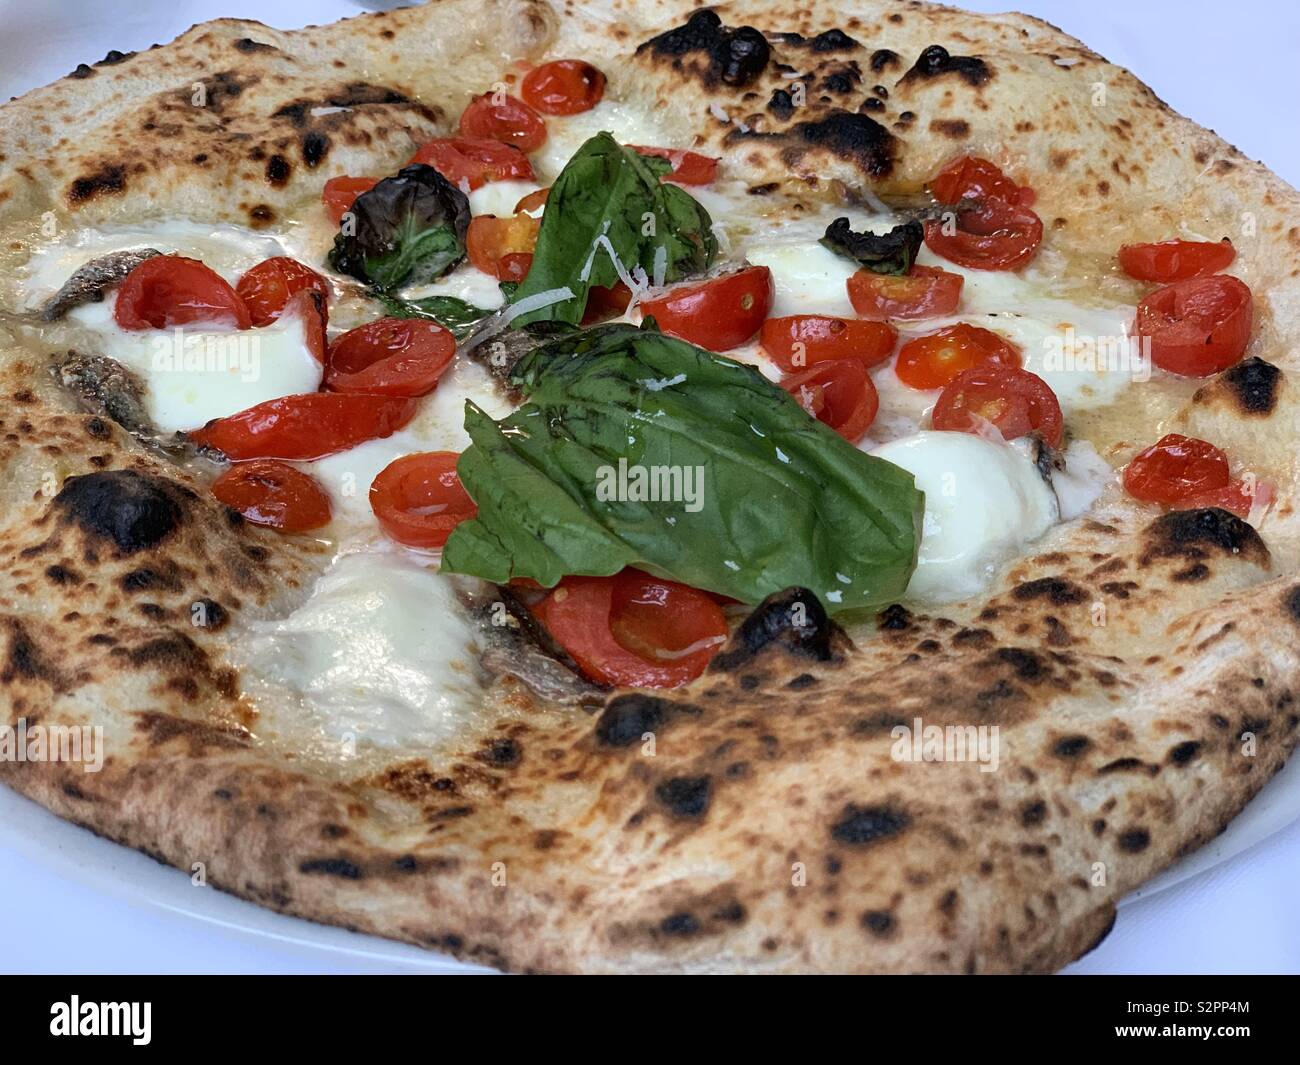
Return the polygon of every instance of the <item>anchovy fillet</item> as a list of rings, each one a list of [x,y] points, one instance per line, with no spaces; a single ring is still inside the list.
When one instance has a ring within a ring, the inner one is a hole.
[[[107,290],[124,279],[139,264],[163,253],[151,248],[118,251],[93,259],[77,269],[54,295],[43,304],[40,314],[42,320],[49,322],[58,320],[74,308],[87,303],[102,301]]]

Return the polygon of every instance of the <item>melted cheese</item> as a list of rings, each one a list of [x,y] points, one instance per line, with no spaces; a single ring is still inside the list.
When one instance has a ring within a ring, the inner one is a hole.
[[[494,215],[500,217],[508,217],[514,214],[516,205],[525,196],[542,187],[530,181],[504,180],[487,183],[467,194],[472,215]]]

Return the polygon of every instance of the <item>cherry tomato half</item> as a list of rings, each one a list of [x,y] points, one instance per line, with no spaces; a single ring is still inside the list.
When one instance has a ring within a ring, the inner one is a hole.
[[[559,60],[543,64],[530,71],[523,79],[521,93],[525,101],[537,111],[547,115],[572,115],[590,110],[603,98],[606,80],[604,74],[591,64],[577,60]]]
[[[1017,348],[995,332],[965,323],[959,323],[910,340],[901,347],[895,366],[895,373],[904,384],[921,391],[945,387],[960,373],[973,367],[992,362],[1018,368],[1022,361]]]
[[[1172,504],[1173,509],[1198,509],[1215,507],[1226,510],[1243,519],[1247,518],[1256,504],[1266,506],[1271,502],[1274,490],[1272,485],[1266,482],[1248,482],[1244,480],[1232,480],[1225,486],[1200,493]]]
[[[471,219],[466,238],[466,248],[471,264],[481,271],[502,280],[522,280],[527,273],[540,229],[540,221],[524,211],[506,219],[492,215],[478,215]]]
[[[937,268],[914,265],[908,275],[899,276],[879,274],[865,269],[858,271],[847,280],[847,291],[854,310],[864,319],[882,321],[887,319],[914,320],[950,315],[957,309],[964,281],[962,276]]]
[[[328,283],[320,274],[292,258],[280,256],[265,260],[248,270],[238,281],[235,290],[247,307],[253,326],[264,326],[279,318],[292,296],[306,289],[314,291],[327,301],[329,296]]]
[[[198,260],[174,255],[160,255],[143,261],[130,272],[119,287],[114,310],[114,320],[124,330],[137,330],[169,328],[198,322],[229,325],[237,329],[248,329],[252,324],[248,309],[234,289],[219,275]]]
[[[839,318],[816,315],[795,315],[765,320],[761,328],[760,343],[766,354],[784,371],[793,372],[821,362],[847,358],[857,359],[869,367],[884,361],[892,353],[897,337],[897,331],[883,322]]]
[[[1149,339],[1152,362],[1158,367],[1184,376],[1203,377],[1225,370],[1241,360],[1249,342],[1253,316],[1252,294],[1248,286],[1236,278],[1226,275],[1213,276],[1177,282],[1150,293],[1138,303],[1135,330],[1138,336]]]
[[[830,427],[851,443],[857,443],[865,434],[875,419],[879,406],[878,393],[864,364],[853,358],[819,363],[802,372],[782,379],[780,386],[792,395],[808,413]]]
[[[635,570],[627,570],[613,577],[567,577],[534,608],[534,612],[555,641],[575,660],[584,674],[596,682],[619,686],[653,688],[674,688],[697,678],[728,636],[728,625],[720,607],[709,594],[672,581],[654,578]]]
[[[630,304],[632,295],[630,289],[621,281],[612,286],[594,286],[589,289],[587,301],[581,324],[585,326],[613,317],[621,316]]]
[[[425,549],[442,548],[456,525],[477,515],[477,507],[462,485],[456,472],[459,453],[444,451],[411,454],[397,459],[382,470],[373,481],[369,494],[370,504],[380,526],[389,537],[406,546]]]
[[[644,315],[653,316],[662,331],[713,351],[725,351],[745,343],[758,331],[771,308],[774,295],[770,269],[758,265],[700,283],[681,286],[656,299],[645,301],[640,305]]]
[[[236,464],[219,476],[212,486],[212,492],[218,500],[240,512],[248,521],[290,533],[304,532],[325,526],[331,519],[331,507],[329,497],[313,477],[283,462],[267,459],[259,459]]]
[[[716,177],[719,159],[686,150],[632,145],[632,149],[640,155],[658,157],[668,160],[673,170],[662,179],[684,185],[698,186],[712,183]]]
[[[1230,481],[1229,463],[1223,451],[1206,441],[1177,434],[1168,434],[1135,456],[1123,471],[1123,486],[1130,495],[1140,500],[1168,505],[1178,503],[1228,486]]]
[[[322,200],[328,213],[335,224],[340,224],[344,215],[351,210],[356,198],[363,193],[371,190],[379,182],[379,178],[342,176],[329,179],[322,188]]]
[[[290,297],[282,317],[289,318],[296,316],[302,320],[306,347],[323,366],[327,359],[328,342],[327,335],[328,315],[326,298],[315,289],[307,288],[301,290]]]
[[[488,93],[473,98],[461,116],[458,129],[462,137],[489,139],[507,144],[525,152],[535,151],[546,141],[547,133],[544,121],[532,107],[513,96],[503,93]]]
[[[1007,441],[1035,433],[1052,447],[1060,447],[1063,430],[1063,419],[1059,401],[1045,381],[1029,371],[997,362],[991,362],[962,371],[944,388],[932,411],[932,427],[937,430],[978,433],[989,422]]]
[[[422,145],[409,162],[430,165],[452,184],[473,190],[493,181],[517,179],[526,181],[534,176],[530,162],[520,149],[495,139],[480,137],[437,138]]]
[[[419,406],[415,399],[359,394],[318,392],[281,397],[261,403],[234,415],[210,422],[202,428],[187,434],[195,443],[215,448],[234,461],[261,458],[276,458],[301,461],[311,460],[356,446],[365,441],[389,436],[406,425],[414,416]]]
[[[988,197],[973,208],[957,211],[950,218],[932,219],[925,223],[925,244],[936,254],[965,268],[985,270],[1014,270],[1028,263],[1035,255],[1043,236],[1043,225],[1037,214],[1026,206]]]
[[[1175,240],[1121,246],[1118,253],[1119,264],[1127,275],[1138,280],[1165,284],[1215,274],[1227,268],[1235,259],[1236,253],[1230,241],[1226,239],[1218,242],[1206,242]]]
[[[966,155],[950,161],[929,183],[931,194],[942,204],[954,205],[964,198],[995,199],[1011,204],[1032,205],[1035,197],[1032,188],[1019,186],[998,167],[987,159]]]
[[[382,318],[353,329],[336,338],[330,347],[324,382],[325,387],[335,392],[408,397],[418,397],[431,392],[454,358],[456,346],[454,335],[433,321],[421,319]]]

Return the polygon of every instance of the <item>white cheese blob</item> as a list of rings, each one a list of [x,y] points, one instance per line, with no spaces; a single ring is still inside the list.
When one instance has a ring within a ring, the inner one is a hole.
[[[609,132],[619,144],[652,147],[684,148],[690,146],[674,143],[674,137],[662,124],[654,112],[644,108],[628,107],[606,97],[591,110],[570,116],[547,116],[547,140],[537,152],[531,154],[530,159],[540,182],[550,184],[581,146],[599,132]]]
[[[484,310],[494,310],[504,305],[505,301],[497,279],[491,275],[479,270],[466,261],[448,274],[434,282],[404,290],[402,296],[408,299],[420,299],[435,295],[449,296],[463,300]]]
[[[260,701],[273,729],[286,716],[305,715],[308,719],[285,722],[296,730],[307,724],[323,744],[428,747],[462,734],[478,713],[482,693],[474,629],[455,593],[453,581],[403,554],[386,552],[343,554],[320,578],[309,599],[282,621],[256,622],[235,651],[255,700],[270,687],[269,698]]]
[[[845,284],[858,268],[856,264],[834,253],[815,242],[772,242],[754,241],[744,248],[745,258],[753,265],[768,267],[771,272],[775,296],[771,315],[777,317],[799,314],[822,314],[843,317],[855,317]]]
[[[1057,499],[1031,460],[1021,450],[967,433],[924,431],[876,447],[871,453],[911,472],[926,498],[918,565],[908,585],[907,597],[928,602],[951,602],[977,594],[987,585],[999,565],[1019,552],[1024,545],[1042,535],[1058,519]]]
[[[324,371],[307,346],[302,317],[288,314],[268,326],[245,330],[223,330],[201,324],[170,329],[122,330],[112,318],[115,295],[102,303],[86,305],[71,312],[72,318],[95,332],[95,351],[131,368],[145,384],[145,407],[154,424],[164,432],[195,429],[212,419],[232,415],[261,402],[291,394],[317,391]]]
[[[1052,484],[1059,503],[1061,519],[1067,521],[1085,514],[1109,486],[1118,483],[1118,475],[1108,462],[1097,452],[1093,444],[1086,440],[1074,440],[1063,453],[1064,470],[1053,469]]]
[[[494,215],[500,217],[511,217],[515,212],[515,207],[522,198],[542,187],[533,182],[517,180],[490,181],[467,194],[472,215]]]

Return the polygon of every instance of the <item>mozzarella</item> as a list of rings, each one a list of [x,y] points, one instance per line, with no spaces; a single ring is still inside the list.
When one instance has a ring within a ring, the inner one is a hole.
[[[925,493],[925,508],[918,564],[907,589],[908,597],[929,602],[949,602],[975,595],[987,585],[999,565],[1042,534],[1058,519],[1057,500],[1032,461],[1017,449],[966,433],[922,431],[875,448],[871,453],[913,473],[917,487]]]
[[[402,294],[405,299],[420,299],[437,295],[454,297],[486,310],[494,310],[503,305],[505,301],[497,279],[465,262],[447,275],[431,283],[405,290]]]
[[[1062,520],[1070,520],[1086,513],[1109,486],[1117,483],[1116,471],[1099,455],[1092,443],[1086,440],[1074,440],[1062,455],[1065,469],[1053,469],[1052,485],[1058,500]]]
[[[799,314],[822,314],[852,318],[854,312],[847,293],[846,282],[856,271],[857,265],[818,244],[799,241],[789,243],[775,242],[758,242],[749,244],[744,251],[745,258],[754,265],[768,267],[771,272],[775,295],[771,315],[776,316]]]
[[[234,414],[263,401],[297,393],[315,392],[324,370],[308,348],[301,318],[290,314],[267,326],[243,331],[205,329],[201,327],[130,331],[120,329],[112,318],[115,296],[103,302],[75,309],[70,317],[94,331],[96,351],[134,370],[145,384],[145,407],[156,427],[165,432],[198,428],[209,420]]]
[[[620,144],[656,147],[675,147],[677,138],[665,127],[654,112],[643,108],[628,107],[607,98],[589,110],[573,116],[547,116],[547,141],[530,158],[540,180],[551,183],[569,160],[588,139],[600,132],[610,132]]]
[[[472,215],[494,215],[500,217],[508,217],[515,214],[515,206],[525,196],[537,190],[541,187],[531,181],[504,180],[489,182],[467,194]]]
[[[266,716],[265,728],[289,727],[297,736],[310,729],[325,749],[341,746],[345,755],[357,744],[427,748],[460,735],[483,713],[475,631],[455,593],[453,580],[396,551],[341,555],[319,579],[309,599],[282,621],[252,622],[249,633],[234,649],[247,687]]]

